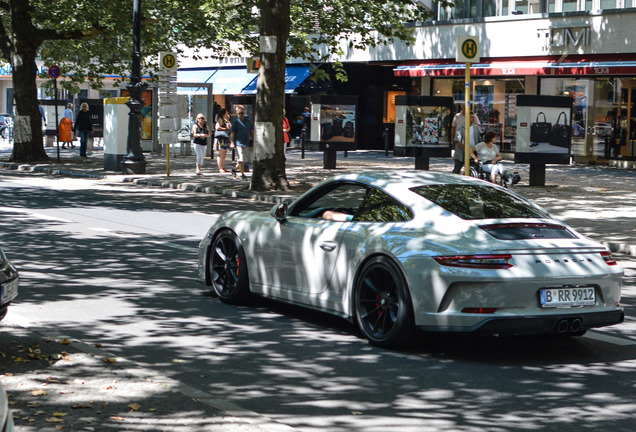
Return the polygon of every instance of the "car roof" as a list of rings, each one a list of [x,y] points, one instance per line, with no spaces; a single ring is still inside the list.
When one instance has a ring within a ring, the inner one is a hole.
[[[498,187],[490,183],[468,176],[449,173],[418,170],[387,170],[365,170],[354,173],[335,175],[324,182],[329,183],[336,181],[353,181],[358,182],[379,188],[401,201],[405,204],[416,208],[429,201],[410,189],[422,186],[443,184],[456,185],[478,185],[484,187]]]

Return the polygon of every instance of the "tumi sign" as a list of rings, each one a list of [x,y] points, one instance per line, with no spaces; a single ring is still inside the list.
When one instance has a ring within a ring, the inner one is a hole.
[[[545,38],[545,43],[542,49],[545,51],[556,48],[585,47],[590,45],[591,34],[591,30],[590,26],[575,26],[573,27],[556,27],[552,28],[538,29],[538,38]]]

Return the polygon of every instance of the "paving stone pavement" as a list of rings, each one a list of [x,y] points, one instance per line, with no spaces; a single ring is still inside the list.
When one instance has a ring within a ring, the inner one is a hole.
[[[95,346],[90,346],[44,329],[29,328],[10,313],[0,327],[0,381],[7,391],[16,419],[16,431],[215,431],[224,432],[293,431],[293,429],[182,384],[167,379],[110,354]],[[396,158],[381,151],[360,151],[338,154],[336,170],[323,169],[322,153],[314,151],[303,152],[298,148],[289,149],[286,155],[286,173],[291,187],[289,191],[253,192],[249,190],[249,180],[241,180],[218,172],[215,161],[206,158],[202,176],[194,175],[194,155],[181,155],[179,150],[171,155],[169,177],[165,155],[146,153],[147,174],[135,175],[103,170],[103,150],[96,146],[86,159],[79,157],[78,149],[61,149],[59,163],[57,148],[46,148],[52,162],[38,165],[8,163],[11,150],[10,144],[0,141],[0,176],[17,170],[43,176],[56,175],[101,179],[105,182],[121,182],[278,202],[296,197],[320,181],[334,174],[370,169],[406,170],[415,168],[413,158]],[[606,244],[615,252],[636,256],[636,171],[597,165],[547,166],[545,187],[528,187],[529,166],[505,162],[508,169],[519,172],[523,180],[513,190],[534,201],[583,233]],[[429,165],[432,171],[452,171],[452,159],[434,158]]]

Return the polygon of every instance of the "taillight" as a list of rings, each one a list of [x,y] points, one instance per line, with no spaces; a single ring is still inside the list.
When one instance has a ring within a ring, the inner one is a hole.
[[[457,256],[439,256],[433,258],[440,264],[446,266],[470,268],[493,269],[507,269],[514,266],[508,261],[513,257],[508,254],[499,254],[497,255],[479,255]]]
[[[612,256],[611,252],[607,251],[609,252],[601,252],[601,255],[607,265],[612,266],[617,265],[617,261],[614,260]]]

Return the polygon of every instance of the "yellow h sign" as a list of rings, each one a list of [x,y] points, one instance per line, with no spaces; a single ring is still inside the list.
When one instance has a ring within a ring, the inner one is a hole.
[[[477,36],[462,35],[457,37],[457,44],[456,61],[463,63],[474,63],[480,61],[480,56],[479,37]]]

